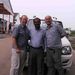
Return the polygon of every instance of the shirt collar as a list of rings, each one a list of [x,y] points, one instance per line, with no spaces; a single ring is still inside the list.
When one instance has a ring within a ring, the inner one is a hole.
[[[21,24],[19,25],[23,28],[26,28],[26,24],[25,26]]]
[[[47,25],[47,30],[51,28],[52,26],[53,28],[53,24],[51,24],[49,28]]]

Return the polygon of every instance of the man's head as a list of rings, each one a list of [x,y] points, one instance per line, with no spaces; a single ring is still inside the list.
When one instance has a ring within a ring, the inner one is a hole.
[[[41,20],[39,18],[35,18],[34,20],[33,18],[33,22],[37,31],[38,30],[40,29]]]
[[[45,22],[49,27],[51,25],[52,21],[52,20],[51,16],[46,16],[45,18]]]
[[[26,15],[22,15],[20,18],[20,22],[22,25],[26,25],[28,20],[28,17]]]

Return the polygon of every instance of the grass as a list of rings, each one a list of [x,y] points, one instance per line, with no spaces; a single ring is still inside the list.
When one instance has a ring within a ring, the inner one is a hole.
[[[72,30],[70,36],[75,36],[75,30],[73,32]]]
[[[70,41],[72,45],[72,47],[75,51],[75,30],[72,30],[70,36],[74,39],[70,40]]]
[[[71,41],[72,46],[75,51],[75,39],[72,40],[74,41]],[[75,30],[71,31],[71,32],[70,36],[73,37],[75,37]]]

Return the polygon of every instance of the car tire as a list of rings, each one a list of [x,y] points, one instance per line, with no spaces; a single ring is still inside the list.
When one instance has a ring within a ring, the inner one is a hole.
[[[67,69],[62,70],[64,71],[64,74],[67,73]]]

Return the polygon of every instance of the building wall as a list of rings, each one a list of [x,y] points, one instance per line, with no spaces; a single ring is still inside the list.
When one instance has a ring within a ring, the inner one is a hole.
[[[9,15],[5,15],[4,13],[4,20],[8,21],[7,22],[7,30],[6,28],[7,32],[8,32],[10,21],[13,25],[13,17],[14,16],[10,15],[10,19],[9,20]],[[3,18],[3,14],[0,14],[0,18]]]
[[[15,19],[16,19],[16,21],[15,25],[19,25],[20,23],[20,15],[18,14]]]

